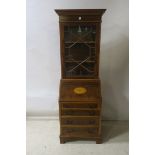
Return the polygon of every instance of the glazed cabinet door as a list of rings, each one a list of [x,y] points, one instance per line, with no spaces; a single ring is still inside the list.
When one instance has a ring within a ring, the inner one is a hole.
[[[98,37],[98,29],[99,29],[98,25],[93,23],[89,24],[83,23],[73,24],[69,23],[71,24],[62,24],[61,28],[62,30],[62,57],[62,64],[63,62],[62,68],[62,72],[63,78],[94,78],[98,76],[98,70],[97,72],[98,64],[98,54],[99,52],[97,47],[99,42]]]

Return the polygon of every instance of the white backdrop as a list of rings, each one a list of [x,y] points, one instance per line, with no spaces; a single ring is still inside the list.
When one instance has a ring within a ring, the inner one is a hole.
[[[100,77],[102,81],[103,110],[103,119],[108,120],[128,120],[129,110],[128,105],[129,101],[128,86],[128,66],[129,60],[128,51],[128,23],[128,0],[58,0],[27,0],[27,116],[58,116],[58,94],[59,90],[60,70],[60,63],[59,32],[58,17],[54,10],[55,9],[90,9],[103,8],[108,10],[105,13],[102,18],[101,42],[100,67]]]

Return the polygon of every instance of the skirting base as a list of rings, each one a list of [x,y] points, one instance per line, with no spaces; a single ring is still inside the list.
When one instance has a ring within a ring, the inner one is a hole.
[[[68,137],[60,136],[60,144],[64,144],[66,142],[70,141],[83,140],[87,140],[96,141],[96,144],[102,144],[102,138],[100,137]]]

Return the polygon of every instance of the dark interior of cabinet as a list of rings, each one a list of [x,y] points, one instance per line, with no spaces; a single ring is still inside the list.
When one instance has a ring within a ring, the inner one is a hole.
[[[75,26],[69,25],[65,26],[64,27],[64,48],[65,46],[64,53],[64,76],[67,77],[89,77],[94,75],[95,73],[95,67],[96,53],[95,49],[96,45],[96,26],[92,25],[91,26],[87,25],[73,25]]]

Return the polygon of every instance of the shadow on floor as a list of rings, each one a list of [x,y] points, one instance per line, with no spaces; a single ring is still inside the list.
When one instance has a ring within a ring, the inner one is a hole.
[[[103,121],[102,127],[103,133],[102,131],[103,138],[103,142],[117,142],[115,141],[120,142],[126,142],[124,141],[128,142],[129,140],[129,125],[128,121]]]

